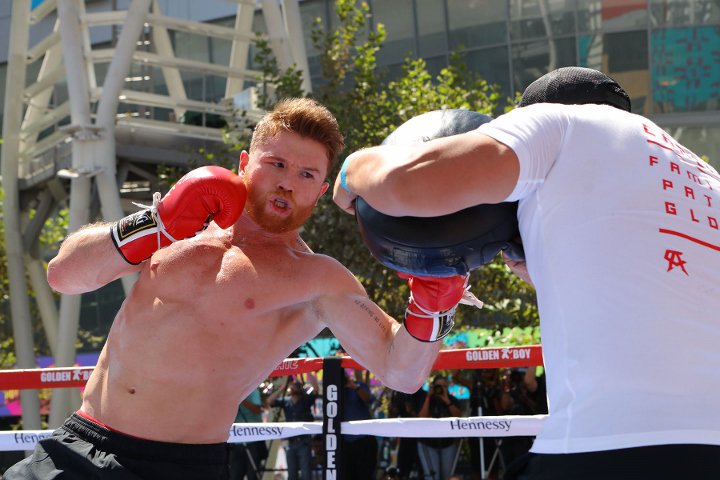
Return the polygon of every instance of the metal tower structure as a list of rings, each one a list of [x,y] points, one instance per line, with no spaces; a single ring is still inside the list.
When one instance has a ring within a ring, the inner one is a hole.
[[[248,52],[256,37],[251,30],[255,12],[261,9],[269,33],[269,42],[281,68],[295,64],[302,70],[305,90],[311,89],[298,0],[225,0],[237,4],[234,27],[171,17],[162,13],[159,0],[129,0],[127,10],[115,9],[116,1],[86,2],[82,0],[13,0],[4,113],[1,174],[4,191],[4,216],[12,324],[18,368],[35,368],[30,308],[26,279],[30,279],[56,366],[71,366],[75,360],[81,295],[62,295],[59,310],[47,282],[45,268],[38,241],[44,222],[69,202],[69,232],[99,218],[113,222],[133,210],[131,200],[148,199],[157,186],[156,164],[182,164],[190,149],[222,141],[222,131],[204,123],[182,121],[192,115],[204,119],[208,115],[232,118],[236,110],[232,99],[252,91],[252,85],[258,82],[259,72],[247,70]],[[232,43],[227,64],[177,57],[170,32],[181,32],[196,37]],[[185,75],[212,75],[225,79],[224,98],[213,101],[189,98],[183,79]],[[56,390],[53,395],[49,426],[56,428],[79,403],[77,390]],[[21,392],[24,429],[40,429],[38,391]],[[112,28],[112,43],[98,47],[91,42],[94,28]],[[41,23],[54,24],[53,29],[30,46],[30,30]],[[149,70],[162,77],[165,87],[159,92],[148,86]],[[247,118],[258,118],[264,113],[246,104]],[[131,277],[122,280],[126,294],[135,280]],[[138,184],[146,185],[138,195]]]

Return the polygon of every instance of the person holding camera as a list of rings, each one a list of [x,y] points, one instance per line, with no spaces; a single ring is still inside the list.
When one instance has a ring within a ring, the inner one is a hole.
[[[263,468],[262,462],[267,458],[268,452],[267,443],[263,440],[260,441],[230,444],[229,454],[230,470],[230,480],[243,480],[247,477],[248,480],[258,480],[261,476],[261,472]],[[260,389],[256,388],[239,405],[235,420],[235,423],[260,423],[263,421],[262,416],[262,410],[263,404]]]
[[[343,435],[346,451],[352,453],[343,456],[343,463],[344,479],[349,480],[363,480],[376,478],[376,473],[378,449],[378,444],[375,436],[365,435]],[[375,396],[371,393],[369,385],[360,379],[358,372],[350,370],[343,370],[344,380],[344,408],[342,421],[367,420],[373,418],[371,407],[376,400]]]
[[[477,369],[479,370],[457,371],[452,373],[454,382],[470,389],[470,416],[495,416],[507,414],[503,405],[504,392],[498,369]],[[503,437],[469,437],[468,441],[470,448],[471,480],[479,480],[484,477],[493,480],[499,478],[504,468],[504,459],[499,459],[499,450],[503,440]]]
[[[529,376],[527,372],[531,370],[533,378],[535,369],[518,368],[520,369],[505,369],[502,374],[502,396],[501,400],[502,408],[506,415],[534,415],[539,413],[539,406],[529,389],[525,379]],[[525,456],[532,446],[534,436],[512,436],[504,439],[501,447],[504,462],[511,471],[513,462]]]
[[[441,480],[447,479],[452,475],[459,446],[458,438],[423,438],[418,440],[418,453],[424,473],[424,479]],[[458,399],[448,393],[448,381],[446,377],[439,375],[434,378],[428,392],[418,413],[418,417],[442,418],[447,417],[457,417],[462,415]]]
[[[312,411],[318,389],[317,379],[313,374],[308,377],[313,390],[306,391],[304,383],[300,381],[293,381],[290,376],[285,389],[278,389],[269,396],[266,401],[268,406],[282,408],[286,422],[311,422],[315,420]],[[285,450],[289,480],[311,480],[313,467],[312,458],[311,437],[307,435],[301,435],[288,438]]]
[[[408,480],[412,472],[416,472],[421,469],[418,455],[417,438],[409,437],[396,437],[397,445],[397,466],[395,474],[398,480]],[[392,390],[389,418],[417,418],[419,410],[427,394],[421,389],[414,393],[409,394]]]

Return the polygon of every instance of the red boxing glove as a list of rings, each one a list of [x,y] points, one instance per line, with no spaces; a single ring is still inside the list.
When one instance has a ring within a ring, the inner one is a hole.
[[[411,292],[409,303],[405,313],[404,325],[410,335],[421,341],[428,342],[434,342],[443,338],[450,332],[454,324],[454,317],[457,306],[465,295],[468,275],[458,275],[450,277],[435,277],[413,276],[401,274],[402,279],[407,277]]]
[[[125,260],[131,264],[138,264],[147,259],[157,250],[179,240],[191,237],[204,230],[212,219],[220,228],[227,228],[234,224],[242,213],[247,195],[246,188],[241,178],[229,170],[218,166],[206,166],[193,170],[181,178],[161,200],[159,192],[154,194],[152,207],[127,216],[111,226],[111,237],[116,247]]]

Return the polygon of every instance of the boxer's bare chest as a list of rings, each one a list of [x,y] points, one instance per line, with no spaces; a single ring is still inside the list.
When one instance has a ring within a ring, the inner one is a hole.
[[[212,241],[192,242],[159,252],[151,260],[139,280],[137,300],[146,307],[151,304],[157,309],[172,307],[188,312],[201,312],[204,318],[231,318],[248,320],[259,317],[269,321],[296,315],[323,290],[315,279],[322,278],[312,253],[295,250],[286,246],[253,242],[238,245]]]

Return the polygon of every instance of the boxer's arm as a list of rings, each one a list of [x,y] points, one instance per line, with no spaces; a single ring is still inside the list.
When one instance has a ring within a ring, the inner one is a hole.
[[[424,383],[430,374],[432,366],[443,342],[421,342],[411,336],[405,327],[388,315],[365,295],[352,295],[338,300],[338,305],[342,305],[336,316],[328,321],[329,327],[351,357],[367,368],[381,380],[383,384],[395,390],[410,393],[417,391]]]
[[[222,228],[229,228],[242,213],[246,197],[246,190],[242,179],[229,170],[216,166],[205,166],[193,170],[181,178],[163,198],[157,192],[153,199],[153,206],[130,215],[113,224],[96,224],[82,229],[65,240],[56,258],[51,261],[48,270],[48,282],[53,289],[65,294],[78,294],[94,290],[118,278],[141,269],[136,266],[149,258],[155,251],[176,241],[192,237],[205,228],[211,219]]]
[[[125,261],[118,253],[108,232],[110,228],[111,223],[99,223],[84,227],[67,237],[63,243],[57,255],[49,262],[47,276],[50,286],[56,291],[67,294],[79,294],[94,290],[114,280],[142,269],[142,265],[132,265]]]
[[[503,201],[512,193],[519,176],[519,161],[514,151],[502,143],[486,135],[474,131],[464,134],[432,140],[421,144],[402,146],[391,145],[374,147],[354,152],[346,160],[334,187],[334,200],[344,211],[353,212],[353,199],[360,196],[375,209],[388,215],[428,217],[449,214],[478,204],[497,203]],[[438,192],[429,196],[427,192]]]
[[[332,283],[326,283],[336,287],[335,292],[324,295],[317,302],[317,312],[321,319],[339,340],[349,355],[372,372],[387,386],[395,390],[410,393],[416,392],[428,378],[433,364],[443,342],[422,342],[412,337],[404,327],[368,298],[361,285],[348,271],[344,278],[334,277]]]

